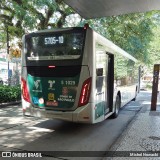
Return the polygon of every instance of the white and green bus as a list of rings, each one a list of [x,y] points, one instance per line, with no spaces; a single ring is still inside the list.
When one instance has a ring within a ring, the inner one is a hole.
[[[111,42],[94,31],[88,26],[77,27],[53,30],[53,29],[34,32],[23,36],[22,63],[21,81],[22,85],[22,106],[24,115],[69,121],[83,123],[95,123],[103,121],[109,116],[116,117],[118,116],[119,109],[132,100],[136,98],[138,87],[138,71],[135,64],[137,60],[126,52]]]

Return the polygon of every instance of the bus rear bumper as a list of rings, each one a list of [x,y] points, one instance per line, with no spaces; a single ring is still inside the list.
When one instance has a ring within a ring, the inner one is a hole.
[[[26,116],[30,116],[42,118],[57,119],[59,119],[67,121],[72,121],[72,114],[68,112],[54,111],[50,110],[46,110],[42,108],[38,108],[30,107],[28,108],[26,108],[25,112],[24,110],[24,115]]]
[[[90,103],[86,105],[78,108],[74,111],[60,111],[46,110],[43,108],[36,108],[31,105],[30,105],[27,107],[23,108],[23,112],[25,116],[30,116],[42,118],[57,119],[68,121],[79,123],[93,123],[92,113],[90,112],[92,112],[90,108],[91,107],[91,103]]]

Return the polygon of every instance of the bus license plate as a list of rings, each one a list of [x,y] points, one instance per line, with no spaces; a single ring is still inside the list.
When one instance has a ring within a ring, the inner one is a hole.
[[[51,101],[47,101],[46,104],[48,106],[58,106],[58,102]]]

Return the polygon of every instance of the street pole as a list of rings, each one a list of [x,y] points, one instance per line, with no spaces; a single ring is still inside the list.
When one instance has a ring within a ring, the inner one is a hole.
[[[151,111],[156,111],[157,101],[157,95],[158,87],[159,79],[159,75],[160,65],[159,64],[155,64],[154,66],[153,75],[153,81],[152,90],[151,105]]]
[[[7,37],[7,48],[8,62],[8,85],[10,85],[10,81],[9,68],[9,37],[8,26],[6,27]]]

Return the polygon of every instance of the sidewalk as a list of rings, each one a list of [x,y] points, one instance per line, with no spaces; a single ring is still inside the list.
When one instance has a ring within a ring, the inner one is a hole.
[[[2,108],[14,105],[21,104],[21,100],[17,101],[11,102],[1,103],[0,104],[0,108]]]
[[[111,147],[111,151],[115,151],[115,153],[121,153],[117,151],[122,151],[122,154],[127,154],[124,158],[123,156],[108,158],[107,157],[102,160],[109,160],[107,159],[116,160],[129,160],[127,159],[136,160],[140,159],[149,160],[155,160],[160,159],[160,102],[160,95],[158,95],[157,104],[157,110],[155,111],[150,111],[151,107],[151,93],[145,92],[142,91],[138,96],[136,100],[141,99],[143,100],[141,109],[138,113],[134,119],[119,138],[118,139],[115,144]],[[143,98],[142,96],[142,92],[144,93]],[[147,154],[149,153],[153,154],[151,155]]]

